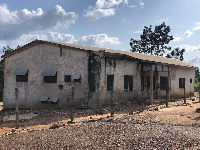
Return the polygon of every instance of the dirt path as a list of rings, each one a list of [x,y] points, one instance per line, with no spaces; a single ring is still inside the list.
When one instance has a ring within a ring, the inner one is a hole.
[[[140,114],[142,116],[140,117],[147,115],[153,115],[155,119],[156,123],[157,121],[162,122],[166,124],[175,125],[187,125],[185,126],[191,125],[200,124],[200,114],[198,113],[196,113],[196,109],[199,108],[200,108],[200,102],[197,100],[193,101],[189,100],[187,100],[187,105],[183,105],[180,101],[180,104],[166,108],[159,109],[158,111],[146,111]],[[173,104],[174,103],[170,104],[173,105]]]

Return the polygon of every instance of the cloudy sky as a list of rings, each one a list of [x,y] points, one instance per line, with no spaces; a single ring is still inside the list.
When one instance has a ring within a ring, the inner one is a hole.
[[[15,49],[17,45],[23,46],[23,45],[36,39],[40,39],[64,42],[95,46],[129,51],[130,49],[129,43],[131,38],[138,39],[143,30],[144,26],[158,25],[164,22],[171,28],[170,34],[174,36],[174,40],[170,42],[170,46],[175,47],[186,48],[185,60],[188,61],[200,56],[200,0],[27,0],[0,0],[0,56],[2,53],[2,47],[7,45]]]

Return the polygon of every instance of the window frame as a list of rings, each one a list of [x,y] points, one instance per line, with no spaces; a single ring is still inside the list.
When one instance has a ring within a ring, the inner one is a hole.
[[[57,83],[57,74],[56,72],[55,76],[43,76],[43,82],[46,83]]]
[[[114,89],[114,75],[112,74],[108,75],[107,76],[107,91],[113,91]]]
[[[72,76],[70,75],[65,75],[64,80],[64,82],[68,82],[66,83],[72,82]],[[69,80],[69,78],[70,78],[70,79]]]
[[[16,82],[28,82],[28,70],[27,73],[24,75],[16,75]]]
[[[81,74],[80,76],[77,80],[76,78],[73,79],[74,83],[81,83]]]
[[[168,77],[162,76],[160,76],[160,90],[167,90]]]
[[[133,76],[131,75],[124,75],[124,91],[133,91]]]
[[[179,78],[179,88],[185,88],[185,78]]]

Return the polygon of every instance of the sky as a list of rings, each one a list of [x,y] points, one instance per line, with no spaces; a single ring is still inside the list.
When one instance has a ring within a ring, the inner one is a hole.
[[[168,44],[173,48],[185,48],[184,61],[200,66],[200,0],[27,0],[0,0],[0,55],[4,54],[2,50],[3,46],[9,46],[15,49],[18,45],[22,46],[36,39],[64,42],[115,49],[130,51],[130,38],[139,39],[145,26],[155,26],[159,25],[163,22],[172,29],[169,35],[174,35],[174,40]]]

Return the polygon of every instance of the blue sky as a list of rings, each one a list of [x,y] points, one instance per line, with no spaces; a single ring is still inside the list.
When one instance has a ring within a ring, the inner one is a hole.
[[[129,43],[131,38],[138,39],[145,25],[146,26],[153,25],[153,27],[164,22],[172,28],[170,34],[174,36],[174,40],[170,42],[169,46],[184,48],[186,49],[185,57],[185,61],[196,60],[195,65],[200,64],[200,59],[196,56],[200,55],[200,0],[151,0],[80,0],[18,0],[0,0],[0,49],[4,46],[8,45],[15,49],[17,45],[21,46],[36,39],[40,39],[64,42],[109,48],[125,50],[129,51],[130,49]],[[2,49],[0,52],[2,55]]]

